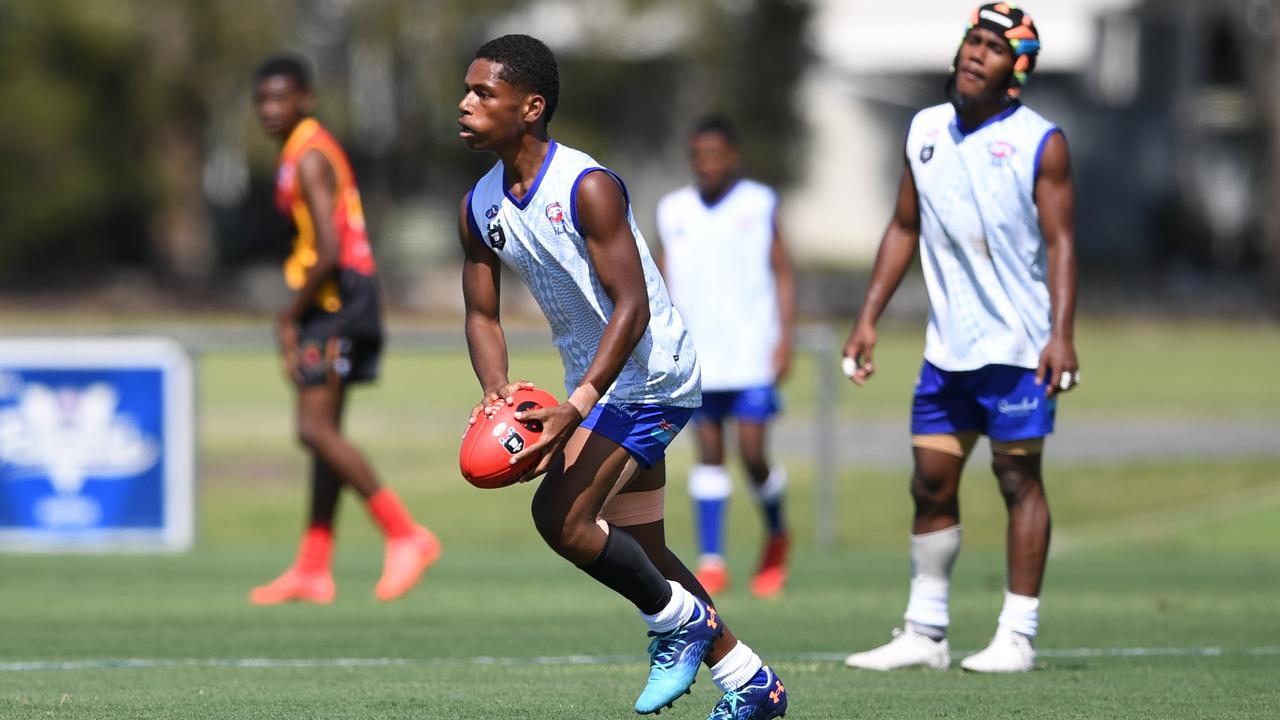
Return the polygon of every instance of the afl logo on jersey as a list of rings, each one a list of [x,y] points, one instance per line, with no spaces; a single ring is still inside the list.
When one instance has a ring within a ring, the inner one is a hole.
[[[485,212],[485,217],[491,220],[496,217],[499,213],[499,206],[495,204],[490,206]]]
[[[558,202],[554,202],[546,206],[545,211],[545,216],[556,234],[563,234],[567,233],[567,229],[562,205]]]
[[[1003,161],[1015,154],[1015,147],[1004,141],[996,141],[988,144],[988,150],[992,157],[992,165],[997,167],[1003,164]]]

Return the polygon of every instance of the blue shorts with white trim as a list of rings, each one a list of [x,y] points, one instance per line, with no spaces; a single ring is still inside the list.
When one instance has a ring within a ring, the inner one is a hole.
[[[926,361],[922,365],[913,400],[911,431],[913,435],[946,434],[974,431],[987,435],[994,442],[1011,442],[1045,437],[1053,432],[1056,410],[1056,398],[1045,397],[1045,386],[1036,382],[1036,370],[1003,365],[990,365],[971,371],[944,371]]]
[[[583,421],[580,426],[611,440],[624,448],[647,470],[664,458],[667,448],[693,415],[694,409],[651,404],[600,403],[594,408]]]
[[[762,423],[770,419],[780,411],[781,405],[776,389],[771,384],[735,390],[711,391],[703,390],[702,395],[702,405],[695,414],[695,421],[722,423],[728,416],[738,421]]]

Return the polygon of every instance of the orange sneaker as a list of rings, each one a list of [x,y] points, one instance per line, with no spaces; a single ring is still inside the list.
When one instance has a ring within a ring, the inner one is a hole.
[[[438,560],[442,553],[442,546],[434,534],[424,527],[418,526],[410,536],[396,539],[387,539],[383,573],[375,588],[375,595],[377,599],[384,602],[394,600],[404,595],[414,586],[428,567]]]
[[[702,560],[695,573],[697,580],[710,595],[718,595],[728,587],[729,581],[727,569],[722,561],[716,560]]]
[[[329,572],[304,572],[295,566],[287,569],[278,577],[269,583],[253,588],[249,594],[249,602],[254,605],[273,605],[296,601],[320,604],[327,604],[332,602],[336,594],[334,582]]]
[[[787,577],[786,561],[790,539],[786,533],[780,533],[769,538],[763,552],[759,569],[750,582],[750,591],[759,598],[770,598],[775,597],[781,593],[786,583]]]

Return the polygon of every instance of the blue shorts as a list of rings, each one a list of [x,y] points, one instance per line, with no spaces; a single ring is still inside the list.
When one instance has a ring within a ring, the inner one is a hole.
[[[611,440],[624,448],[647,470],[664,458],[667,448],[692,416],[694,409],[652,404],[624,404],[602,403],[596,406],[583,421],[580,426]]]
[[[991,365],[970,371],[944,371],[925,361],[921,369],[913,401],[911,431],[913,435],[944,434],[974,431],[987,435],[992,441],[1009,442],[1045,437],[1053,432],[1057,398],[1045,398],[1045,385],[1035,383],[1036,370],[1002,365]]]
[[[738,421],[762,423],[776,415],[781,410],[781,404],[777,393],[773,385],[764,385],[738,390],[714,391],[702,391],[703,404],[695,414],[695,419],[700,422],[722,423],[728,415]]]

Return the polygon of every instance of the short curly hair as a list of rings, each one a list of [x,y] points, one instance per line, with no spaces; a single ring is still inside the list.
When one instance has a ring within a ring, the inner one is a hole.
[[[725,116],[716,114],[702,116],[694,125],[689,137],[693,138],[708,133],[720,135],[731,147],[738,148],[740,144],[738,131],[734,123]]]
[[[254,74],[254,82],[260,82],[268,77],[281,76],[290,78],[299,90],[308,91],[312,90],[312,72],[306,60],[299,56],[290,54],[281,54],[266,58],[258,67]]]
[[[525,34],[509,34],[487,41],[476,51],[475,58],[489,60],[502,66],[498,77],[512,86],[542,95],[546,102],[546,108],[543,117],[548,125],[558,104],[559,86],[558,66],[552,51],[541,41]]]

